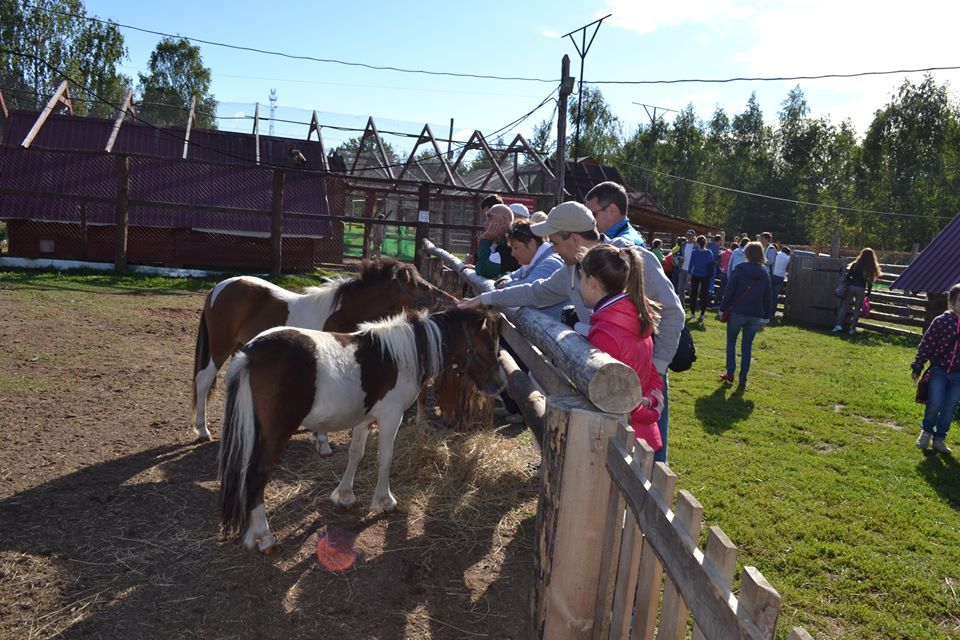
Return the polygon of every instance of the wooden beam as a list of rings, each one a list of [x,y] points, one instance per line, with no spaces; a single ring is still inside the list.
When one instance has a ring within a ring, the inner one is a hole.
[[[132,88],[127,94],[115,120],[112,130],[104,150],[107,153],[111,153],[119,132],[120,128],[125,117],[128,113],[135,118],[136,114]]]
[[[0,91],[0,109],[2,112],[4,120],[8,119],[9,115],[8,109],[4,100],[2,91]]]
[[[50,99],[29,132],[25,137],[21,144],[22,148],[29,148],[34,139],[49,116],[58,109],[65,106],[71,115],[73,115],[72,102],[69,95],[68,82],[64,80]]]
[[[396,179],[392,170],[390,161],[386,153],[385,147],[371,115],[368,121],[363,133],[359,141],[357,151],[349,174],[354,174],[359,159],[366,141],[369,137],[373,137],[376,144],[376,151],[379,151],[380,156],[377,161],[382,161],[381,168],[385,170],[390,179]]]
[[[497,161],[480,131],[475,130],[466,143],[452,167],[452,171],[455,172],[468,152],[472,150],[479,149],[483,151],[493,164],[491,171],[486,177],[478,190],[482,190],[485,186],[493,173],[497,173],[504,185],[505,190],[511,191],[511,186],[502,172]]]
[[[398,179],[402,178],[415,160],[415,155],[420,145],[426,142],[430,142],[435,152],[437,158],[440,162],[446,175],[446,179],[445,184],[458,185],[450,166],[445,157],[445,154],[440,150],[439,145],[429,125],[425,124],[423,129],[406,162],[397,176]]]
[[[526,424],[533,434],[538,446],[542,446],[545,424],[546,402],[545,396],[534,388],[526,372],[521,369],[511,355],[505,350],[501,349],[499,353],[499,361],[506,374],[507,380],[507,392],[510,398],[514,400],[519,408]]]
[[[195,95],[191,97],[191,101],[186,128],[185,135],[182,157],[182,159],[187,159],[190,136],[195,119],[196,97]]]
[[[285,174],[284,170],[274,169],[273,176],[271,218],[271,273],[275,278],[281,274],[282,262],[282,229],[283,207],[283,197]]]
[[[126,155],[117,156],[118,176],[118,185],[116,199],[115,224],[116,233],[115,248],[115,270],[119,273],[125,271],[127,262],[128,203],[130,182],[129,173],[129,159]]]
[[[543,173],[551,180],[555,181],[556,177],[539,155],[519,132],[508,147],[506,153],[519,153],[521,150],[531,156],[538,165]],[[520,149],[514,150],[515,145]]]
[[[314,110],[312,114],[310,125],[307,136],[307,141],[309,141],[312,133],[316,131],[320,148],[321,158],[321,165],[325,171],[329,171],[329,168],[326,149],[322,137],[321,130],[321,126],[318,119],[317,112]]]

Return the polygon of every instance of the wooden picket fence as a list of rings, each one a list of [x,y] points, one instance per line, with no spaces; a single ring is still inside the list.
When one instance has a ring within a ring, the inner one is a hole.
[[[626,397],[638,390],[635,373],[630,386],[622,364],[591,347],[581,336],[532,309],[504,309],[504,337],[532,372],[542,393],[520,382],[530,380],[507,355],[500,356],[508,375],[508,390],[519,405],[529,426],[542,428],[541,487],[538,502],[534,588],[530,595],[524,638],[573,640],[656,639],[683,640],[690,629],[694,639],[775,639],[781,604],[780,596],[755,567],[745,566],[736,595],[732,586],[736,565],[736,549],[719,527],[710,527],[704,552],[698,549],[704,510],[689,492],[680,490],[674,503],[676,477],[666,464],[653,462],[653,451],[643,442],[638,444],[627,424]],[[476,292],[490,289],[491,282],[477,276],[454,257],[426,241],[421,274],[449,291],[468,286]],[[789,640],[812,638],[804,629],[792,629]]]

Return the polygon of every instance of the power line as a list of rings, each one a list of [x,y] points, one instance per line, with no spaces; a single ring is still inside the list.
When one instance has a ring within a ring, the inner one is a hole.
[[[629,165],[642,171],[718,190],[764,199],[818,208],[825,208],[844,212],[919,218],[952,219],[948,216],[927,216],[919,214],[902,213],[840,206],[792,199],[717,185],[694,179],[676,175],[634,164]]]
[[[837,78],[848,78],[939,71],[959,70],[960,66],[942,66],[911,69],[905,69],[881,71],[870,71],[842,74],[801,75],[795,76],[763,77],[738,77],[719,79],[707,79],[697,78],[653,80],[614,80],[584,81],[585,84],[610,85],[645,85],[695,83],[711,83],[718,84],[744,81],[757,82],[780,81],[813,80]]]
[[[375,70],[438,76],[509,81],[522,81],[546,83],[555,83],[559,80],[527,77],[508,76],[438,71],[419,69],[410,69],[391,66],[385,66],[328,58],[320,58],[316,57],[269,50],[167,33],[94,17],[65,12],[38,5],[27,5],[39,10],[77,19],[91,21],[175,39],[183,38],[190,41],[237,50],[281,57],[290,59],[365,68]]]

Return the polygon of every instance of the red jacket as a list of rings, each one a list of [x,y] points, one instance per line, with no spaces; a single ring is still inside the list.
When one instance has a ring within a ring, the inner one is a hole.
[[[624,295],[603,302],[594,311],[590,322],[591,326],[588,339],[593,345],[634,369],[638,375],[643,395],[655,406],[652,391],[663,390],[663,382],[652,361],[653,346],[652,333],[641,335],[638,311],[629,298]],[[642,438],[656,451],[663,447],[657,422],[661,415],[653,406],[645,407],[641,404],[632,411],[630,421],[637,438]]]

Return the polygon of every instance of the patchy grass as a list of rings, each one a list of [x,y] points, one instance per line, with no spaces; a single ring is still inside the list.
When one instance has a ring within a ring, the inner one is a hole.
[[[838,337],[821,330],[789,325],[775,325],[758,334],[747,391],[741,396],[719,383],[724,366],[725,326],[709,319],[702,330],[694,331],[699,358],[692,370],[671,376],[670,464],[678,476],[678,486],[692,492],[704,506],[706,524],[719,524],[739,548],[739,569],[745,564],[757,566],[784,598],[780,637],[799,624],[819,638],[929,638],[960,637],[960,603],[957,592],[960,567],[960,465],[955,458],[923,453],[914,447],[922,409],[914,403],[909,366],[915,350],[915,341],[871,334]]]

